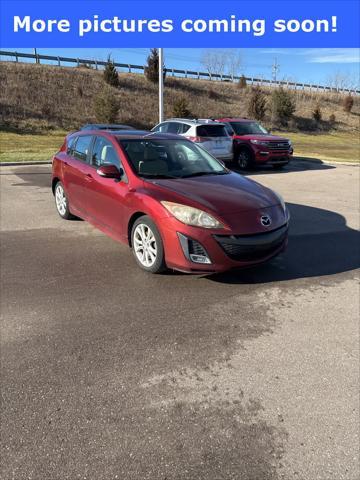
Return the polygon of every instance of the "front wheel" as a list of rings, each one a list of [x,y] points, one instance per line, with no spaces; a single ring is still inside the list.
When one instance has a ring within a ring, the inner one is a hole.
[[[54,190],[56,209],[61,218],[65,219],[69,219],[73,218],[72,214],[70,213],[68,197],[67,196],[63,185],[60,181],[56,183],[55,190]]]
[[[138,264],[142,269],[151,273],[160,273],[166,270],[164,251],[162,240],[159,232],[155,224],[149,216],[142,216],[136,220],[132,228],[131,238],[131,242],[133,253]]]
[[[237,163],[240,169],[243,170],[250,170],[253,166],[253,157],[250,151],[246,149],[243,149],[238,152],[237,157]]]

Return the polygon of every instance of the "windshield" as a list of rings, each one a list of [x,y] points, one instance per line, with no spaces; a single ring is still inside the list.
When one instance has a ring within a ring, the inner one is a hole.
[[[168,139],[164,140],[146,139],[129,139],[125,140],[118,140],[126,154],[134,170],[140,177],[147,178],[178,178],[193,177],[203,175],[217,175],[229,173],[227,169],[217,160],[204,150],[188,140]]]
[[[234,131],[236,135],[243,135],[252,134],[263,135],[268,134],[267,130],[258,123],[256,122],[230,122],[230,124]]]

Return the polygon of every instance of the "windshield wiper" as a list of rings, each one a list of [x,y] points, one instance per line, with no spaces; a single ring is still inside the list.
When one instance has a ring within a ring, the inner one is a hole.
[[[164,174],[138,174],[143,178],[160,179],[177,179],[182,177],[177,176],[173,176]]]
[[[220,172],[211,171],[209,172],[201,171],[199,172],[195,172],[190,174],[184,175],[180,178],[186,178],[199,176],[214,175],[223,175],[229,173],[226,171],[218,171]]]

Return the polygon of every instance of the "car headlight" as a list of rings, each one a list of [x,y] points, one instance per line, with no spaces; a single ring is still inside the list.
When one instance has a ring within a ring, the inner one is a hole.
[[[224,227],[219,221],[209,214],[199,209],[184,205],[176,203],[165,201],[161,201],[161,204],[177,219],[181,222],[188,225],[206,228],[222,228]]]
[[[253,144],[264,146],[268,146],[268,143],[267,142],[255,139],[251,139],[250,142]]]

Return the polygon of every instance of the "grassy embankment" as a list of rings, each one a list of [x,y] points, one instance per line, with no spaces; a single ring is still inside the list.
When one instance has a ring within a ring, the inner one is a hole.
[[[308,158],[316,158],[324,161],[359,162],[360,141],[358,136],[353,133],[346,132],[326,133],[321,134],[287,133],[281,132],[281,135],[285,135],[292,139],[297,157]],[[66,131],[56,131],[46,134],[21,134],[5,132],[0,132],[0,162],[21,162],[42,161],[49,160],[52,156],[60,147],[64,139]]]
[[[0,162],[17,162],[49,160],[61,145],[66,132],[77,129],[82,124],[95,121],[94,100],[104,87],[102,72],[84,68],[60,68],[54,66],[1,62],[0,81]],[[280,132],[293,140],[296,155],[331,161],[359,161],[359,136],[360,98],[356,96],[352,113],[343,112],[343,95],[331,93],[297,91],[292,93],[296,102],[296,111],[289,132]],[[225,115],[246,116],[251,88],[240,89],[236,84],[189,79],[166,78],[165,113],[167,117],[173,116],[172,109],[175,101],[185,97],[193,118],[220,117]],[[117,121],[149,130],[157,121],[157,86],[148,82],[143,75],[120,73],[120,88],[108,87],[117,99],[120,107]],[[312,118],[312,112],[317,105],[321,106],[323,120],[317,126]],[[270,110],[262,123],[271,127]],[[263,88],[270,104],[271,89]],[[330,123],[330,115],[337,117],[334,125]]]

